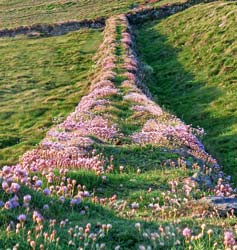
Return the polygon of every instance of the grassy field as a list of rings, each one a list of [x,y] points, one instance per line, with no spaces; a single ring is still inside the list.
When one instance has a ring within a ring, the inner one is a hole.
[[[105,0],[101,1],[95,0],[62,0],[64,1],[56,0],[38,0],[40,1],[32,0],[27,0],[23,1],[19,0],[0,0],[0,29],[5,28],[15,27],[23,25],[30,25],[33,23],[50,23],[62,21],[66,21],[74,19],[78,19],[93,18],[101,16],[111,16],[112,14],[121,13],[129,10],[132,8],[149,1],[139,0],[134,1],[132,0]],[[175,0],[170,1],[166,0],[162,1],[158,1],[150,4],[157,5],[169,2],[175,2]]]
[[[115,36],[111,30],[107,30],[107,36],[97,55],[97,59],[106,58],[105,62],[114,55],[115,59],[112,69],[114,73],[113,83],[119,91],[113,94],[107,90],[107,94],[103,96],[104,100],[110,100],[108,105],[98,105],[88,111],[86,106],[85,113],[77,111],[80,118],[88,119],[88,113],[92,116],[97,114],[108,118],[121,129],[122,135],[107,141],[97,136],[92,137],[96,140],[87,150],[97,149],[97,152],[102,152],[105,160],[104,172],[99,174],[93,171],[69,168],[52,169],[53,166],[38,168],[34,172],[30,171],[27,180],[27,186],[21,183],[25,178],[23,169],[16,168],[11,178],[11,168],[3,168],[2,174],[6,179],[0,183],[0,249],[28,250],[61,250],[65,249],[96,250],[196,250],[228,250],[229,241],[224,240],[224,231],[233,230],[237,218],[230,215],[225,219],[220,218],[215,212],[199,199],[214,192],[209,190],[204,186],[200,185],[188,178],[198,172],[199,160],[186,155],[181,159],[179,153],[173,153],[172,148],[187,150],[186,146],[171,137],[169,139],[173,147],[169,147],[161,141],[157,144],[152,142],[141,145],[132,141],[130,135],[140,130],[144,123],[152,118],[167,125],[171,123],[176,124],[166,112],[156,115],[152,113],[136,112],[131,108],[136,104],[146,105],[141,100],[143,94],[137,91],[135,81],[130,81],[131,86],[125,84],[129,75],[125,75],[129,69],[124,69],[124,63],[131,55],[125,39],[122,39],[128,26],[122,26],[122,19],[118,19],[114,28]],[[91,90],[85,98],[93,98],[99,100],[104,81],[95,82],[90,87],[97,86],[97,91]],[[95,77],[107,75],[106,66],[100,68],[97,64]],[[64,138],[66,133],[70,133],[70,128],[57,127],[58,135],[61,131]],[[125,98],[129,93],[140,94],[138,101]],[[17,187],[16,183],[12,183],[12,178],[21,184]],[[166,160],[173,161],[173,164],[165,164]],[[62,137],[58,142],[65,141]],[[60,158],[65,157],[61,153]]]
[[[210,153],[220,161],[224,166],[226,172],[232,175],[237,179],[236,169],[237,159],[237,76],[236,68],[237,64],[237,43],[235,37],[237,30],[236,24],[237,12],[237,7],[235,2],[225,3],[221,2],[202,4],[191,8],[161,21],[150,22],[143,25],[136,31],[137,41],[137,48],[143,61],[148,64],[151,75],[148,84],[157,102],[173,112],[190,124],[203,127],[207,134],[204,140],[204,144]]]
[[[47,38],[29,39],[22,37],[11,39],[2,39],[0,42],[0,103],[1,108],[0,113],[0,165],[7,164],[11,164],[17,161],[18,157],[24,153],[27,149],[31,148],[36,144],[44,137],[45,133],[52,125],[56,117],[63,117],[74,109],[83,94],[87,93],[88,79],[93,65],[92,58],[100,43],[102,37],[100,31],[86,30],[86,29],[63,36]]]

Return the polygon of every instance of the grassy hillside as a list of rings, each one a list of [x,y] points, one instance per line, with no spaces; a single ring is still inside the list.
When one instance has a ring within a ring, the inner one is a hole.
[[[218,159],[225,167],[225,171],[237,178],[236,170],[237,162],[237,70],[237,45],[236,36],[237,28],[236,24],[237,12],[237,6],[235,2],[217,2],[208,4],[202,4],[191,8],[161,21],[149,22],[137,29],[137,49],[144,62],[150,65],[151,76],[148,84],[158,103],[163,105],[190,124],[203,127],[207,133],[204,140],[204,144],[210,153]]]
[[[215,161],[205,153],[193,130],[176,117],[172,116],[151,100],[137,87],[137,83],[148,92],[142,83],[141,68],[133,50],[134,44],[125,15],[109,18],[104,33],[104,40],[94,58],[96,62],[95,73],[88,91],[80,101],[74,112],[67,116],[66,120],[53,127],[47,134],[43,142],[37,148],[24,154],[18,165],[2,168],[0,174],[0,249],[28,250],[61,250],[65,249],[96,250],[202,250],[233,250],[232,246],[236,243],[233,232],[236,218],[230,213],[225,220],[219,217],[217,211],[200,199],[206,195],[222,194],[228,196],[234,193],[224,176],[219,172]],[[211,179],[211,183],[195,181],[190,177],[194,175]]]
[[[102,37],[100,31],[86,30],[87,29],[65,35],[66,36],[32,39],[21,37],[10,39],[1,39],[0,42],[0,107],[0,165],[11,164],[15,162],[27,149],[31,148],[43,138],[46,132],[53,123],[55,118],[59,117],[63,117],[74,109],[80,98],[87,91],[88,77],[90,75],[93,64],[92,58],[100,43]]]
[[[162,4],[168,2],[175,2],[175,0],[154,1],[136,0],[137,1],[129,0],[105,0],[101,1],[95,0],[50,0],[23,0],[25,1],[17,0],[0,0],[0,29],[14,27],[24,25],[30,25],[33,23],[50,23],[68,20],[77,19],[93,18],[103,16],[111,16],[112,14],[125,12],[132,8],[144,3],[147,5],[149,4],[156,5]]]

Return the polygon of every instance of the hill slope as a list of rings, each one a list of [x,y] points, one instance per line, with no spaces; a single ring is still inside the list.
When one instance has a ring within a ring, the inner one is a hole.
[[[102,16],[110,16],[116,13],[122,13],[127,11],[142,4],[151,5],[159,5],[164,3],[179,2],[175,0],[152,1],[148,0],[105,0],[101,1],[95,0],[49,0],[51,1],[40,0],[36,1],[28,0],[21,1],[17,0],[0,0],[0,29],[5,28],[10,28],[25,25],[30,25],[36,23],[51,23],[76,19],[78,20],[94,18]]]
[[[139,53],[145,62],[151,66],[153,71],[149,86],[157,101],[182,118],[187,122],[197,126],[203,127],[207,133],[205,137],[204,142],[209,151],[223,164],[227,172],[237,178],[236,169],[237,160],[236,156],[237,152],[237,77],[236,68],[237,64],[236,49],[237,43],[235,37],[237,30],[236,24],[237,12],[237,7],[235,2],[216,2],[214,3],[198,5],[161,21],[147,23],[137,30],[137,37]]]
[[[100,32],[84,30],[63,36],[47,38],[37,37],[33,40],[23,39],[13,39],[13,45],[6,38],[6,51],[10,45],[25,48],[20,54],[29,59],[34,55],[23,54],[30,51],[24,43],[36,48],[42,48],[43,43],[46,47],[42,57],[34,58],[44,61],[48,66],[47,56],[50,52],[49,40],[54,48],[52,59],[54,63],[49,73],[50,78],[60,76],[57,80],[60,84],[60,90],[66,95],[59,112],[65,114],[73,107],[66,102],[77,95],[84,94],[77,106],[65,119],[61,119],[47,131],[46,136],[35,148],[24,153],[16,165],[2,167],[0,173],[0,249],[31,250],[58,249],[103,250],[191,250],[234,250],[237,246],[237,242],[235,238],[237,205],[236,192],[231,186],[229,177],[224,174],[215,159],[207,153],[201,141],[203,130],[193,128],[157,104],[153,99],[150,91],[146,85],[146,79],[152,80],[152,68],[141,63],[135,51],[134,31],[125,14],[110,17],[106,22],[103,41],[93,59],[94,64],[92,74],[88,74],[88,67],[92,65],[91,54],[100,41]],[[13,60],[43,77],[41,66],[35,70],[32,60],[27,63],[16,55]],[[47,90],[43,93],[51,97],[62,92],[53,86],[46,84]],[[73,90],[67,85],[68,73],[71,69]],[[87,64],[84,69],[78,60],[78,56]],[[82,80],[91,84],[77,84],[74,79]],[[147,39],[149,32],[142,30],[145,35],[142,39]],[[138,13],[140,20],[148,17]],[[22,86],[11,81],[14,88]],[[42,123],[46,119],[42,117],[36,120]],[[175,13],[169,6],[168,14]],[[96,39],[85,39],[86,43],[80,41],[86,37]],[[146,53],[149,45],[143,44]],[[157,51],[150,55],[154,60]],[[85,72],[78,78],[77,73]],[[34,119],[36,112],[31,112]],[[31,98],[32,106],[35,99]],[[62,66],[63,72],[57,66]],[[73,62],[74,68],[70,67]],[[43,104],[38,102],[39,107]]]
[[[217,247],[222,250],[234,245],[233,223],[234,217],[230,216],[225,220],[219,217],[219,211],[200,198],[209,195],[232,196],[234,192],[213,158],[207,154],[194,132],[201,133],[186,125],[179,119],[164,110],[153,101],[149,91],[144,84],[144,75],[147,70],[140,63],[134,51],[134,42],[131,28],[125,15],[111,17],[107,20],[103,41],[95,57],[96,65],[88,94],[83,97],[74,111],[62,122],[52,128],[37,148],[25,153],[17,165],[3,167],[1,173],[0,212],[0,244],[1,248],[28,249],[125,249],[138,249],[142,250],[157,249],[202,249],[211,250]]]
[[[83,30],[63,36],[46,38],[31,38],[23,37],[0,39],[0,51],[1,55],[0,60],[0,104],[1,108],[0,113],[0,165],[17,163],[19,157],[27,150],[35,146],[42,139],[46,132],[54,123],[53,119],[57,118],[61,119],[73,110],[81,97],[87,90],[88,79],[93,65],[92,58],[101,40],[101,31]]]

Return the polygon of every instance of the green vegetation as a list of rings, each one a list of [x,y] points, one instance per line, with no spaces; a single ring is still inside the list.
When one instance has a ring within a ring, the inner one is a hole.
[[[101,1],[97,0],[62,0],[64,1],[56,0],[43,0],[33,1],[27,0],[23,1],[19,0],[0,0],[0,28],[6,28],[15,27],[23,25],[30,25],[33,23],[50,23],[75,19],[81,20],[87,18],[87,19],[92,18],[103,16],[110,16],[117,13],[122,13],[145,2],[144,0],[105,0]],[[175,0],[164,0],[154,4],[158,5],[169,2],[175,2]]]
[[[87,30],[85,29],[64,36],[56,37],[31,39],[24,37],[20,37],[9,39],[1,39],[0,48],[0,77],[0,104],[1,108],[0,113],[0,165],[15,163],[18,159],[26,150],[31,148],[43,138],[47,130],[53,125],[54,119],[63,117],[72,111],[79,101],[82,96],[87,92],[88,81],[93,63],[92,58],[100,43],[102,38],[100,31]]]
[[[207,149],[224,167],[225,171],[233,176],[237,180],[236,168],[237,160],[236,156],[237,152],[237,68],[237,60],[236,53],[237,43],[235,35],[237,31],[236,21],[237,15],[237,7],[235,2],[216,2],[208,4],[201,4],[184,11],[161,21],[150,22],[143,25],[136,31],[137,39],[137,48],[141,57],[145,63],[149,65],[147,68],[151,75],[148,81],[148,85],[157,102],[173,112],[183,119],[187,123],[203,127],[207,133],[203,142]]]
[[[181,219],[174,223],[173,221],[181,215],[174,213],[170,206],[169,211],[156,211],[148,205],[159,203],[164,204],[169,207],[169,198],[174,195],[166,193],[169,188],[169,181],[176,179],[181,181],[190,173],[179,169],[167,169],[165,168],[157,170],[149,170],[139,174],[135,172],[127,174],[125,168],[123,173],[108,174],[106,180],[99,176],[87,171],[77,171],[68,173],[67,177],[75,180],[82,185],[86,186],[86,190],[91,191],[91,197],[86,198],[78,205],[70,207],[68,199],[62,204],[57,198],[47,197],[39,192],[33,191],[27,188],[23,188],[18,195],[21,203],[24,195],[31,195],[31,200],[29,207],[40,212],[44,218],[42,229],[37,231],[37,227],[38,223],[31,220],[32,212],[26,212],[27,208],[16,208],[12,210],[2,210],[0,217],[0,227],[1,231],[0,238],[0,246],[6,249],[14,245],[19,244],[19,249],[32,249],[26,239],[26,232],[31,231],[29,238],[36,243],[38,250],[41,243],[45,249],[77,249],[74,245],[69,246],[71,241],[77,245],[80,244],[85,249],[107,249],[112,250],[119,245],[121,250],[138,250],[140,245],[152,246],[152,249],[174,249],[179,250],[188,249],[186,243],[178,243],[182,238],[180,231],[185,227],[189,226],[193,228],[193,233],[197,234],[201,232],[200,224],[205,223],[206,227],[204,236],[205,240],[193,240],[193,250],[206,249],[204,250],[214,249],[209,246],[217,242],[222,250],[222,242],[221,227],[222,219],[211,219],[203,218],[194,222],[186,206],[178,209],[184,213]],[[112,224],[112,228],[105,233],[104,237],[98,237],[94,240],[94,245],[90,243],[88,247],[84,247],[84,242],[92,242],[85,238],[70,234],[70,229],[74,232],[78,232],[75,226],[85,228],[88,223],[92,225],[89,233],[98,233],[102,225]],[[5,226],[10,220],[17,224],[17,216],[22,213],[26,213],[27,217],[26,221],[18,233],[5,231]],[[151,232],[160,234],[161,230],[165,230],[161,238],[153,240],[150,237]],[[49,237],[52,231],[55,230],[56,234],[53,239],[49,238],[45,240],[44,233],[48,233]],[[139,203],[139,208],[135,209],[131,209],[131,205],[134,201]],[[95,243],[100,244],[105,243],[107,248],[96,248]],[[208,240],[208,234],[206,233],[209,228],[215,231]],[[233,223],[234,219],[227,219],[225,222],[228,227]],[[108,198],[103,204],[95,201],[97,199],[104,199]],[[69,220],[64,226],[60,226],[60,221]],[[115,194],[117,198],[115,200],[109,201]],[[58,245],[54,242],[60,237]],[[140,223],[141,229],[138,228],[138,224],[135,226],[136,223]],[[49,210],[43,207],[48,204]],[[50,221],[53,217],[57,222]],[[177,240],[175,248],[172,247]],[[121,204],[127,204],[122,208]],[[199,196],[203,195],[200,191]],[[146,233],[149,237],[144,236]],[[183,193],[180,189],[179,193]],[[172,236],[171,233],[176,234]]]
[[[84,103],[67,121],[67,126],[57,126],[47,138],[49,146],[40,147],[17,166],[2,167],[0,173],[0,249],[27,250],[60,250],[69,249],[92,250],[233,250],[237,248],[236,233],[236,217],[232,210],[225,214],[225,218],[220,217],[217,209],[210,206],[201,198],[216,195],[224,195],[228,197],[235,193],[231,188],[226,177],[216,170],[212,161],[208,162],[205,153],[185,124],[178,124],[179,120],[164,109],[170,110],[187,122],[204,127],[208,133],[204,140],[208,150],[224,164],[227,171],[233,175],[233,167],[236,163],[236,129],[235,48],[235,4],[218,2],[197,6],[161,21],[149,22],[135,30],[138,52],[144,62],[144,72],[139,71],[141,65],[133,53],[134,43],[131,38],[125,16],[112,18],[108,22],[104,40],[94,58],[95,52],[102,40],[101,31],[83,29],[63,36],[43,38],[28,38],[22,36],[0,40],[0,166],[17,162],[17,158],[37,144],[55,123],[61,124],[64,117],[72,112],[82,96]],[[99,8],[97,15],[125,11],[130,1],[102,1],[104,5],[92,0],[71,1],[63,0],[58,3],[42,0],[32,3],[29,9],[29,2],[0,0],[0,5],[17,8],[26,10],[43,20],[35,10],[46,6],[55,19],[48,15],[44,21],[55,21],[59,17],[53,11],[72,17],[81,4],[89,11],[90,7]],[[156,102],[165,106],[163,110],[136,87],[138,77],[140,81],[146,80]],[[135,142],[133,133],[142,132],[136,137],[147,139]],[[88,146],[78,139],[93,139]],[[58,5],[66,6],[63,13],[59,11]],[[114,132],[112,125],[120,130]],[[166,132],[171,129],[177,133]]]

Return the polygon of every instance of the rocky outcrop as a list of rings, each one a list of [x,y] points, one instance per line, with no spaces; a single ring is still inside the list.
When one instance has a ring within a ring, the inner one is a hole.
[[[212,196],[208,197],[204,197],[201,201],[205,203],[216,210],[220,216],[225,216],[228,214],[233,214],[237,215],[237,198],[225,197]]]

